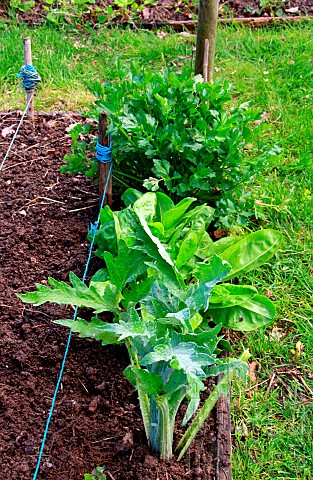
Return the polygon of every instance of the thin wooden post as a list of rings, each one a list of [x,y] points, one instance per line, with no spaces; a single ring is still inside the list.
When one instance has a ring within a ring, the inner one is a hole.
[[[107,181],[107,178],[110,173],[110,177],[108,181],[105,200],[104,205],[109,205],[110,208],[112,208],[112,177],[111,164],[98,162],[99,164],[98,176],[99,196],[99,202],[101,203]],[[106,146],[110,146],[110,138],[107,132],[108,123],[106,114],[104,112],[100,112],[99,119],[99,129],[98,140],[101,145]]]
[[[24,45],[24,61],[25,65],[32,65],[31,41],[30,37],[26,37],[23,39]],[[27,92],[27,101],[26,105],[30,104],[29,105],[28,110],[28,116],[33,123],[34,121],[34,92]]]
[[[209,48],[209,40],[207,39],[205,39],[204,53],[203,64],[203,76],[204,82],[208,82],[208,66]]]

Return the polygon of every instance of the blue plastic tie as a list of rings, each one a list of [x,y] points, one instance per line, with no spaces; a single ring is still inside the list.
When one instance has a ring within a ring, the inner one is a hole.
[[[96,158],[99,162],[104,164],[111,163],[112,161],[112,146],[104,146],[99,143],[99,141],[97,141],[96,148]]]
[[[18,77],[23,79],[22,83],[24,88],[27,93],[33,92],[36,88],[37,84],[41,81],[41,79],[34,66],[32,65],[26,65],[22,66],[20,71],[17,75]]]
[[[44,449],[47,438],[49,428],[52,417],[54,411],[56,400],[58,392],[61,382],[70,345],[72,334],[72,330],[70,330],[66,346],[64,355],[59,374],[48,417],[42,441],[38,459],[35,472],[32,480],[36,480],[39,472]],[[92,238],[90,246],[88,258],[86,263],[85,270],[83,276],[82,281],[85,282],[91,258],[97,230],[100,223],[100,213],[103,207],[106,196],[107,189],[112,170],[112,165],[111,163],[107,177],[103,195],[101,201],[99,213],[96,221],[93,225],[92,232]],[[78,311],[78,307],[76,306],[73,318],[73,320],[76,320]]]

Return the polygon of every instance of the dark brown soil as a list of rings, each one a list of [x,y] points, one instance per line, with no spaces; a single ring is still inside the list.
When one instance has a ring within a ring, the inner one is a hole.
[[[0,374],[0,437],[1,479],[24,480],[32,478],[66,343],[68,331],[52,323],[57,318],[72,318],[73,310],[50,305],[35,307],[24,304],[16,297],[15,293],[33,290],[36,282],[45,283],[48,276],[67,281],[69,270],[82,277],[89,247],[86,237],[89,222],[95,220],[98,212],[96,187],[86,178],[60,175],[59,170],[64,154],[69,152],[70,140],[65,128],[70,124],[79,121],[73,114],[37,117],[34,131],[26,121],[0,176],[0,337],[1,351]],[[97,343],[73,336],[68,357],[49,432],[39,475],[40,480],[77,480],[97,466],[105,465],[108,479],[125,480],[216,479],[216,414],[211,416],[182,462],[163,463],[149,451],[146,442],[136,394],[122,373],[129,361],[123,348],[103,347]],[[6,127],[18,124],[19,116],[13,113],[0,116],[0,133]],[[0,151],[2,160],[13,134],[0,138]],[[175,434],[175,443],[181,435],[179,427]],[[229,448],[224,465],[229,465]],[[219,458],[219,468],[223,468],[223,461]]]
[[[88,22],[92,25],[97,25],[100,21],[107,24],[129,22],[142,23],[153,22],[184,21],[197,18],[197,1],[179,0],[163,0],[147,2],[142,0],[138,0],[137,4],[143,6],[142,8],[133,8],[129,6],[121,9],[114,0],[97,0],[84,9],[77,7],[70,6],[70,2],[64,2],[60,0],[49,6],[44,0],[35,1],[35,5],[30,12],[23,12],[21,8],[9,8],[10,1],[0,1],[0,18],[8,19],[13,18],[21,22],[26,22],[30,24],[41,24],[51,12],[54,20],[61,19],[61,23],[76,23],[80,24]],[[313,15],[313,0],[220,0],[219,18],[241,18],[279,17],[283,16],[287,17]],[[65,12],[64,15],[54,14],[55,10]],[[108,5],[113,10],[108,14]],[[21,0],[21,4],[26,3]]]

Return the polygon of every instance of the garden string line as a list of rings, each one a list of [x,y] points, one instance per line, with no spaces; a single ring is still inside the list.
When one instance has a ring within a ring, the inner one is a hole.
[[[101,201],[98,216],[96,222],[91,227],[89,232],[92,236],[88,257],[85,267],[84,273],[82,278],[82,282],[85,282],[91,258],[97,230],[100,222],[100,213],[103,207],[106,196],[108,185],[112,170],[112,146],[106,147],[99,144],[99,142],[97,143],[96,156],[97,160],[102,163],[110,163],[110,166],[106,181],[103,195]],[[35,472],[32,480],[36,480],[39,472],[43,453],[48,433],[49,427],[55,407],[56,399],[63,375],[65,365],[69,350],[72,334],[72,330],[70,330],[68,337],[66,346],[57,382],[52,400],[49,414],[47,419],[39,454]],[[73,317],[74,322],[76,320],[78,311],[78,306],[76,306]],[[101,160],[98,160],[100,156]]]
[[[28,93],[32,93],[29,99],[25,110],[22,116],[15,133],[9,146],[5,156],[0,166],[0,172],[1,172],[13,145],[19,130],[22,124],[26,114],[28,111],[31,102],[33,98],[35,89],[36,89],[37,85],[41,80],[41,79],[33,65],[24,65],[17,76],[22,79],[22,84],[27,94]]]

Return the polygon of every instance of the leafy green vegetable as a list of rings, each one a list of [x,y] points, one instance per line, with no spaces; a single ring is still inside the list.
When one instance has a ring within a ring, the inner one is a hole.
[[[129,72],[119,68],[117,81],[103,84],[95,83],[90,86],[90,90],[97,99],[90,112],[91,119],[97,117],[99,110],[105,110],[109,115],[111,124],[109,128],[113,139],[113,148],[116,153],[115,157],[114,172],[116,180],[120,179],[123,186],[131,178],[140,189],[143,184],[148,190],[168,193],[174,202],[185,197],[195,197],[199,203],[207,202],[216,209],[214,215],[215,219],[228,228],[233,223],[246,226],[254,212],[254,200],[246,188],[262,171],[269,163],[270,156],[275,152],[275,147],[270,149],[254,141],[256,131],[260,128],[253,122],[260,118],[260,113],[251,107],[247,102],[232,108],[228,104],[230,97],[230,87],[226,81],[218,81],[213,84],[204,82],[201,75],[194,77],[190,68],[183,68],[179,74],[172,69],[166,69],[160,72],[147,71],[133,64]],[[93,170],[87,158],[83,158],[82,150],[86,149],[84,142],[77,144],[78,127],[73,133],[73,155],[65,157],[67,163],[62,169],[70,172],[85,171],[89,177]],[[162,219],[167,229],[173,213],[169,214]],[[249,144],[249,156],[245,154]],[[128,204],[135,199],[126,199]]]
[[[88,287],[71,272],[70,276],[71,286],[49,278],[51,287],[37,285],[35,292],[19,295],[24,301],[38,305],[48,301],[91,308],[96,316],[89,322],[82,319],[56,321],[71,329],[82,337],[90,337],[104,344],[126,344],[131,363],[124,373],[138,393],[146,434],[152,449],[160,453],[161,459],[171,459],[174,426],[177,412],[183,400],[188,401],[183,425],[193,417],[199,405],[200,393],[205,390],[204,379],[224,372],[223,380],[210,396],[197,424],[192,423],[192,431],[180,451],[188,444],[219,395],[227,390],[234,372],[244,378],[247,366],[241,359],[218,359],[220,341],[229,350],[229,345],[219,334],[222,326],[235,330],[250,331],[273,322],[275,307],[269,299],[259,294],[253,286],[234,285],[226,281],[234,276],[259,266],[277,252],[282,236],[272,230],[259,231],[232,241],[221,240],[218,246],[212,246],[205,232],[212,218],[212,209],[204,205],[193,207],[194,198],[187,198],[176,205],[163,193],[151,191],[141,196],[138,191],[130,190],[123,195],[128,206],[119,212],[112,212],[107,206],[101,213],[101,224],[96,236],[98,256],[104,260],[105,266],[93,276]],[[111,312],[109,319],[102,320],[96,315],[104,311]],[[217,325],[213,329],[210,324],[211,320]]]

